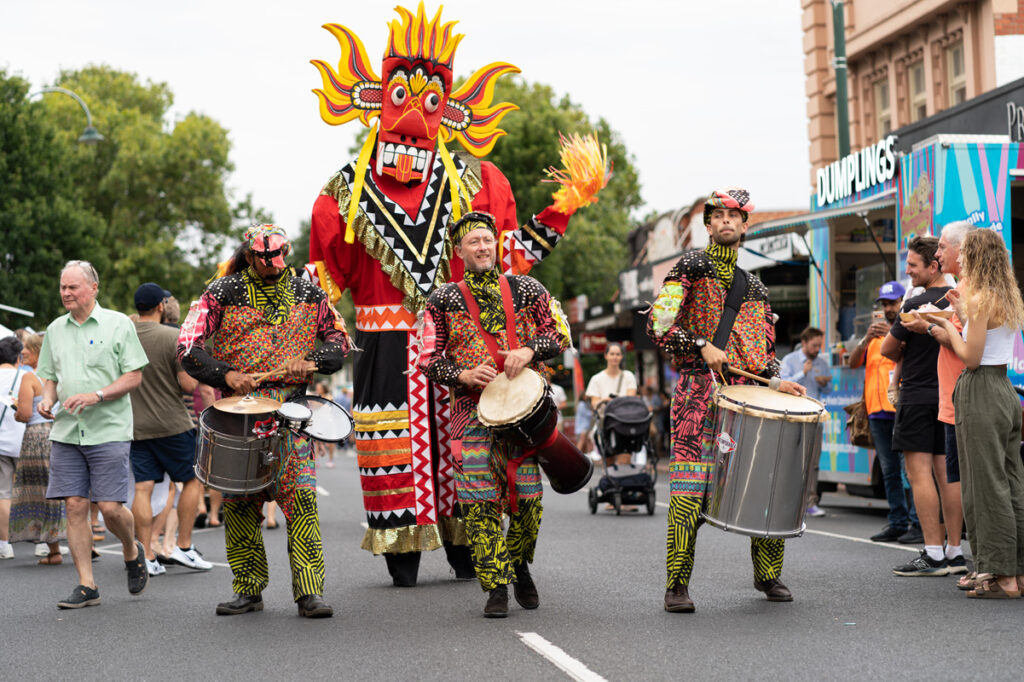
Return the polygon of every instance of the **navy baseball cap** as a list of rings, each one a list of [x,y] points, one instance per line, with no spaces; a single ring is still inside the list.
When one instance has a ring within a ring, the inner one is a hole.
[[[140,311],[147,311],[154,308],[166,299],[171,297],[171,293],[153,282],[148,282],[139,286],[134,295],[134,301],[136,309]]]
[[[891,281],[882,285],[879,290],[879,294],[876,300],[901,300],[905,295],[906,291],[903,285],[897,281]]]

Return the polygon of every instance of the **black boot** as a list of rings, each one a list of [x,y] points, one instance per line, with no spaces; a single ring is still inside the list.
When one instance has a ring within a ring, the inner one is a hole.
[[[505,618],[508,614],[508,596],[507,585],[500,585],[490,591],[488,599],[484,608],[484,616],[487,618]]]
[[[327,604],[320,595],[314,594],[300,597],[297,601],[298,612],[299,616],[309,618],[328,618],[333,616],[333,608]]]
[[[777,578],[773,578],[765,581],[754,580],[754,587],[758,590],[765,593],[768,601],[781,602],[788,602],[793,601],[793,596],[790,590]]]
[[[417,583],[418,570],[420,561],[420,552],[397,553],[396,554],[386,553],[384,555],[389,573],[392,577],[394,586],[403,587],[414,587]]]
[[[514,589],[514,595],[518,604],[525,609],[531,610],[539,607],[539,596],[535,584],[529,571],[527,562],[523,561],[514,565],[515,578]]]
[[[237,615],[252,611],[263,611],[263,603],[261,595],[249,595],[236,593],[231,601],[221,603],[216,606],[216,615]]]
[[[669,612],[680,613],[691,613],[695,611],[695,605],[688,593],[688,585],[678,585],[667,590],[665,594],[664,603],[664,609]]]
[[[476,576],[475,569],[472,560],[472,551],[469,546],[452,544],[450,541],[444,541],[444,547],[448,563],[454,571],[456,580],[463,581],[470,581],[475,580]]]

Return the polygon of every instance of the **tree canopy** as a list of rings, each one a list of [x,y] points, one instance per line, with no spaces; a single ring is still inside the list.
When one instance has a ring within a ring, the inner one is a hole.
[[[226,243],[237,240],[239,225],[271,220],[248,196],[234,202],[226,185],[232,169],[228,131],[205,114],[191,112],[175,121],[168,120],[174,97],[167,83],[141,82],[136,75],[101,66],[91,66],[61,73],[54,84],[75,91],[89,105],[96,128],[107,139],[91,147],[76,142],[84,126],[84,114],[74,99],[58,94],[45,94],[40,101],[26,101],[24,81],[6,78],[3,86],[12,93],[2,99],[0,116],[31,120],[36,132],[14,139],[4,134],[4,146],[10,159],[0,177],[30,175],[36,204],[77,206],[80,214],[75,225],[40,214],[21,218],[21,229],[28,235],[47,235],[47,239],[31,241],[33,256],[40,251],[47,255],[44,268],[32,269],[26,260],[11,268],[20,281],[30,277],[37,284],[30,288],[17,288],[22,300],[47,320],[63,311],[57,296],[57,275],[63,260],[82,258],[93,261],[101,276],[100,300],[105,306],[131,312],[134,291],[141,282],[156,281],[185,302],[200,293]],[[39,159],[50,160],[47,169],[39,166]],[[0,203],[0,211],[8,211],[6,201]]]

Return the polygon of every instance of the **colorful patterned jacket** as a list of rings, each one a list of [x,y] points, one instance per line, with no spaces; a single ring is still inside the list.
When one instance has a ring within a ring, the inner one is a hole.
[[[705,251],[692,251],[683,255],[666,277],[648,319],[647,332],[657,346],[673,356],[676,361],[685,365],[699,365],[703,361],[695,342],[700,337],[711,343],[723,311],[726,293],[718,279],[714,265]],[[747,288],[724,351],[731,366],[767,377],[778,376],[779,371],[775,353],[775,330],[766,287],[756,276],[746,272]]]
[[[457,283],[449,283],[435,291],[429,298],[425,312],[422,348],[418,367],[430,380],[456,389],[456,394],[479,396],[479,389],[461,384],[458,379],[460,372],[484,364],[496,366],[467,307]],[[533,348],[535,355],[530,367],[543,374],[543,361],[557,355],[568,347],[567,330],[559,329],[559,322],[562,317],[560,307],[539,281],[530,276],[508,276],[516,320],[516,331],[521,346]],[[502,329],[496,336],[498,347],[503,350],[509,350],[507,333]]]
[[[271,370],[300,355],[316,363],[318,373],[329,374],[339,370],[349,349],[349,342],[340,318],[336,318],[324,292],[307,280],[291,277],[294,299],[285,321],[275,326],[266,321],[262,310],[254,301],[254,294],[245,284],[243,273],[239,272],[218,279],[211,283],[198,302],[194,303],[182,327],[178,348],[178,356],[184,369],[198,381],[223,390],[230,390],[223,377],[232,370],[244,373],[257,373]],[[284,379],[262,383],[263,388],[303,384],[305,380]],[[208,351],[206,341],[212,341],[212,348]],[[316,348],[316,340],[323,342]]]

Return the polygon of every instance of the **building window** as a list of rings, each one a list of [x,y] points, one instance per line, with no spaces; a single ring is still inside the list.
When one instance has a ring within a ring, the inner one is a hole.
[[[948,86],[948,101],[950,108],[965,101],[967,97],[965,60],[963,41],[959,41],[949,46],[946,50],[946,66]]]
[[[925,77],[924,64],[923,60],[918,60],[910,65],[907,72],[908,74],[910,101],[910,114],[909,118],[911,123],[927,117],[927,97],[925,83]]]
[[[883,78],[873,83],[875,104],[876,132],[876,139],[880,140],[886,137],[892,131],[892,122],[888,78]]]

